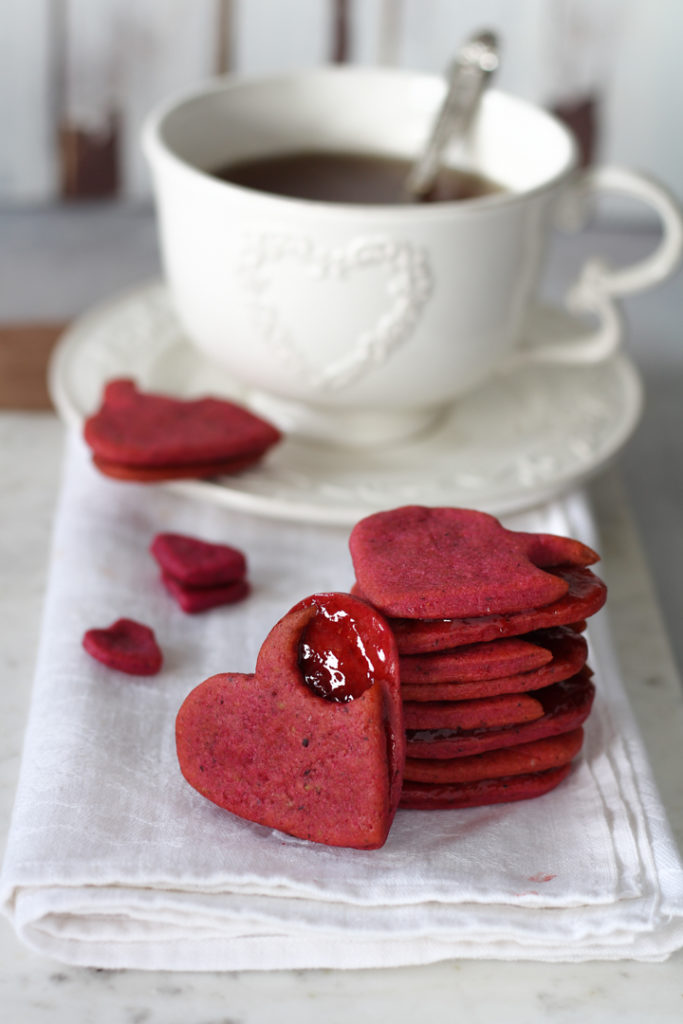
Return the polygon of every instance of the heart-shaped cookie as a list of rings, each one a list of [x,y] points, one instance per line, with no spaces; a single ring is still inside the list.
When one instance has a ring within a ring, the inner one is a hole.
[[[105,628],[92,628],[85,633],[82,643],[86,651],[94,658],[113,669],[133,675],[154,675],[160,670],[162,663],[162,653],[157,643],[153,630],[147,626],[130,619],[122,618]]]
[[[469,509],[405,506],[369,516],[357,523],[350,536],[349,545],[360,593],[387,616],[416,619],[461,618],[513,613],[540,608],[558,600],[568,592],[568,583],[559,576],[544,570],[550,566],[586,566],[598,560],[597,554],[576,540],[549,535],[517,532],[506,529],[493,515]]]
[[[404,700],[404,723],[407,730],[442,730],[465,731],[494,729],[535,721],[544,715],[543,705],[532,695],[524,693],[515,693],[468,700],[440,701],[429,702]]]
[[[316,594],[297,605],[275,625],[261,647],[254,674],[223,673],[209,678],[190,693],[179,710],[176,723],[177,754],[185,780],[209,800],[239,816],[298,837],[334,846],[373,849],[384,844],[400,798],[405,748],[397,653],[392,635],[384,619],[364,602],[344,594]]]
[[[122,378],[107,382],[101,407],[85,421],[83,437],[92,450],[97,466],[115,475],[119,466],[121,479],[129,475],[131,479],[145,479],[151,472],[150,481],[180,474],[202,476],[228,472],[231,465],[239,469],[262,454],[281,438],[279,431],[266,421],[233,402],[212,397],[185,399],[141,391],[132,380]]]
[[[541,608],[509,614],[501,614],[469,618],[451,618],[420,621],[406,618],[391,619],[390,623],[400,654],[416,654],[451,649],[462,645],[492,641],[498,638],[523,635],[536,630],[569,624],[586,628],[580,621],[597,613],[604,605],[607,594],[606,585],[589,568],[558,568],[552,571],[568,585],[567,593],[558,600]]]
[[[536,773],[569,764],[580,751],[583,741],[583,727],[555,736],[479,754],[443,759],[429,759],[407,758],[403,784],[407,781],[434,784],[466,783],[509,776]]]
[[[409,683],[404,682],[403,662],[408,659],[400,659],[403,701],[459,701],[491,697],[501,694],[522,693],[542,688],[572,677],[584,667],[587,657],[587,643],[585,638],[567,627],[558,627],[543,633],[530,634],[537,642],[546,644],[552,660],[536,669],[511,675],[482,680],[447,682],[434,682],[424,681]],[[425,660],[436,655],[424,655]],[[492,645],[503,641],[491,641]]]
[[[432,784],[409,781],[405,783],[400,804],[401,808],[413,810],[452,810],[533,799],[542,796],[556,788],[569,774],[572,765],[568,763],[561,766],[534,773],[507,776],[461,783],[444,783]]]
[[[187,614],[197,614],[214,608],[236,603],[247,597],[250,592],[250,586],[247,580],[243,579],[227,583],[207,586],[187,586],[163,571],[161,577],[162,582],[168,592],[176,601],[182,610]]]
[[[185,586],[202,587],[233,582],[244,578],[247,569],[245,555],[238,549],[226,544],[206,541],[189,535],[168,532],[156,534],[150,546],[150,551],[164,572]]]
[[[464,646],[447,651],[421,655],[400,656],[401,684],[412,684],[450,682],[479,682],[534,670],[551,661],[554,654],[546,647],[517,637]]]

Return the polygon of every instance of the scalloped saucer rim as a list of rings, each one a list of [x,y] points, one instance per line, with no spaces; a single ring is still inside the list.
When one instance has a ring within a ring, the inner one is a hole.
[[[573,368],[532,364],[492,377],[478,389],[458,400],[436,428],[421,436],[376,449],[334,448],[287,437],[256,467],[236,476],[207,481],[178,481],[162,485],[173,492],[266,517],[348,526],[370,512],[407,503],[465,505],[500,515],[511,514],[552,499],[592,477],[614,457],[630,437],[640,418],[643,397],[640,375],[623,351],[600,364]],[[97,305],[74,321],[58,342],[49,365],[48,386],[55,407],[65,422],[79,429],[86,415],[97,406],[103,382],[114,376],[134,376],[143,387],[189,396],[211,392],[247,402],[246,391],[226,372],[210,364],[184,337],[162,282],[150,282]],[[539,322],[547,322],[547,310],[539,307]],[[550,316],[569,316],[555,309]]]

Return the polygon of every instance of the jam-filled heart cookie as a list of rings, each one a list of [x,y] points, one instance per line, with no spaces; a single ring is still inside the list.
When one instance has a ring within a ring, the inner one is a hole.
[[[239,602],[248,596],[250,592],[250,586],[247,580],[242,579],[222,584],[216,584],[208,586],[189,586],[182,583],[167,573],[161,572],[161,579],[168,592],[176,601],[182,610],[188,614],[194,614],[218,607]]]
[[[400,662],[402,683],[414,684],[425,683],[485,681],[508,675],[513,675],[539,668],[552,660],[552,652],[547,648],[528,639],[514,638],[463,646],[451,650],[424,655],[402,656]]]
[[[132,675],[153,675],[160,671],[163,659],[162,653],[152,629],[142,623],[126,618],[121,618],[108,627],[90,629],[84,634],[82,643],[85,650],[94,658],[110,668]]]
[[[223,673],[209,678],[190,693],[177,714],[176,737],[179,763],[184,777],[203,796],[236,815],[304,839],[335,846],[374,850],[385,842],[399,801],[406,753],[396,645],[384,619],[365,603],[345,594],[317,594],[299,603],[274,626],[260,649],[254,674]]]
[[[470,700],[424,702],[404,701],[404,722],[407,730],[450,730],[457,731],[490,730],[537,720],[544,715],[543,705],[535,696],[521,693],[496,696]]]

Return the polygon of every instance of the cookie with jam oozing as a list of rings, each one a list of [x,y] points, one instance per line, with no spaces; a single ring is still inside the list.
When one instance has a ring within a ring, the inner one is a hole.
[[[397,654],[393,637],[384,619],[372,607],[346,594],[317,594],[299,603],[274,626],[261,647],[253,674],[223,673],[205,680],[187,696],[176,717],[176,743],[180,768],[187,781],[208,800],[245,819],[316,843],[372,850],[385,843],[400,797],[405,757],[405,740]]]

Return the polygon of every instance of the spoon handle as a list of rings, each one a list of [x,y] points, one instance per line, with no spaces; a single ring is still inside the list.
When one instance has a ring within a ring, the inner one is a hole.
[[[490,79],[499,66],[499,49],[497,37],[491,31],[483,31],[472,36],[466,41],[449,67],[447,74],[447,89],[445,97],[434,123],[425,149],[413,166],[406,180],[406,188],[409,196],[418,199],[427,195],[435,183],[444,150],[452,139],[465,133],[477,108],[480,98]]]

